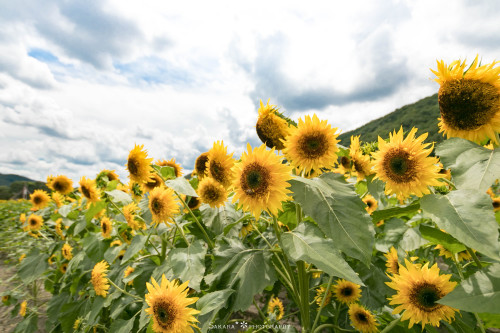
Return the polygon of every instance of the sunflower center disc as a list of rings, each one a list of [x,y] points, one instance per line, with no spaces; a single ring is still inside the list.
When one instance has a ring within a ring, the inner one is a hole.
[[[211,161],[210,166],[210,173],[211,173],[213,178],[219,182],[222,183],[224,183],[225,176],[224,173],[224,169],[220,163],[216,161]]]
[[[489,83],[483,82],[476,80],[463,79],[445,82],[439,90],[438,98],[441,116],[444,123],[449,127],[456,130],[474,130],[488,123],[498,110],[500,106],[500,94],[496,88]]]
[[[246,166],[241,175],[240,181],[242,189],[247,195],[256,196],[262,195],[266,193],[269,187],[269,174],[268,170],[257,163],[253,163]]]
[[[82,186],[81,189],[83,194],[86,198],[90,198],[90,193],[88,189],[84,186]]]
[[[133,159],[129,159],[127,165],[127,167],[129,171],[132,175],[137,175],[138,171],[138,162]]]
[[[57,191],[61,192],[63,191],[65,187],[61,182],[57,181],[56,180],[53,184],[54,189]]]
[[[356,314],[356,318],[359,322],[363,322],[364,323],[368,322],[368,319],[365,313],[361,312],[357,312]]]
[[[34,200],[33,200],[35,204],[39,204],[43,201],[42,200],[39,196],[34,197]]]
[[[164,329],[169,329],[173,322],[175,321],[176,317],[175,312],[171,304],[170,304],[166,302],[161,302],[155,306],[154,309],[154,315],[157,320],[159,325]]]
[[[153,212],[156,214],[159,214],[161,211],[162,206],[158,199],[154,198],[151,204]]]
[[[305,157],[309,159],[314,158],[318,158],[323,156],[329,147],[327,139],[323,133],[311,133],[301,137],[298,142],[299,148],[302,153]]]
[[[341,290],[341,294],[345,296],[351,296],[353,294],[353,290],[350,288],[344,288]]]
[[[104,223],[102,225],[103,232],[106,233],[107,231],[107,225],[108,224]]]
[[[348,157],[344,156],[342,156],[340,160],[340,164],[343,165],[341,166],[347,169],[348,168],[350,168],[350,159]]]
[[[500,208],[500,201],[493,201],[493,208],[495,209]]]
[[[410,158],[410,154],[402,148],[397,147],[392,149],[387,152],[384,158],[383,165],[384,170],[388,178],[397,183],[406,183],[412,181],[415,177],[415,162]]]
[[[435,309],[439,304],[435,303],[440,299],[439,292],[435,286],[424,283],[416,286],[410,296],[410,299],[413,304],[419,308],[424,311],[431,311]]]
[[[209,186],[208,188],[207,186],[204,192],[204,196],[208,199],[209,202],[216,202],[219,200],[220,196],[220,194],[217,188],[213,186]]]

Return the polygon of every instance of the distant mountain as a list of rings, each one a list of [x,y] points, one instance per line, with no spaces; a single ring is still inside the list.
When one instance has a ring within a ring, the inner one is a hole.
[[[22,197],[23,187],[26,186],[29,193],[33,193],[34,190],[38,189],[42,189],[48,192],[50,191],[44,182],[33,180],[29,178],[23,176],[12,174],[0,174],[0,200],[17,199]]]
[[[32,182],[36,182],[36,181],[23,176],[12,174],[1,174],[0,172],[0,186],[8,186],[12,183],[18,181]]]
[[[360,140],[364,142],[369,142],[376,141],[379,136],[383,138],[388,138],[390,131],[399,130],[401,124],[405,132],[409,131],[413,127],[418,128],[417,136],[428,131],[428,136],[425,142],[440,142],[444,140],[442,133],[438,133],[439,129],[437,124],[440,114],[437,94],[433,95],[422,99],[415,103],[404,106],[380,118],[374,120],[354,130],[343,133],[339,136],[340,144],[348,147],[350,144],[350,136],[361,135]]]

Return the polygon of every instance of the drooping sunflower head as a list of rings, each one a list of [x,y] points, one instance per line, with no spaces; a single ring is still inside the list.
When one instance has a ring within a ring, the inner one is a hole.
[[[40,216],[39,215],[31,214],[28,218],[28,226],[29,230],[33,231],[40,230],[43,224],[43,218]]]
[[[274,314],[276,319],[278,321],[283,317],[284,313],[284,308],[282,303],[280,299],[276,297],[272,297],[272,298],[269,303],[267,312],[270,314]]]
[[[69,194],[73,189],[73,184],[72,180],[63,175],[57,175],[59,176],[48,178],[47,185],[49,188],[62,194],[63,195]]]
[[[243,210],[251,212],[257,219],[263,210],[267,210],[272,214],[277,216],[278,212],[282,205],[282,202],[289,200],[290,186],[288,182],[291,178],[291,167],[282,163],[282,158],[275,154],[274,150],[266,150],[266,146],[262,145],[252,150],[251,144],[247,144],[247,152],[243,152],[241,159],[233,168],[233,178],[232,183],[235,193],[233,199],[233,203],[237,201],[242,205]]]
[[[397,250],[392,246],[389,251],[388,253],[384,254],[387,260],[386,265],[386,269],[388,273],[394,275],[399,274],[399,268],[400,268]]]
[[[403,321],[409,319],[409,329],[416,323],[421,323],[423,327],[427,324],[434,326],[439,326],[440,320],[444,320],[450,323],[454,318],[456,309],[436,302],[454,289],[457,283],[450,281],[451,274],[447,274],[440,275],[438,266],[435,263],[430,269],[427,262],[424,266],[418,264],[414,264],[405,259],[405,266],[400,266],[399,273],[393,276],[389,276],[392,281],[385,283],[398,293],[390,298],[390,305],[399,305],[394,309],[393,314],[397,314],[403,311],[401,318]]]
[[[106,298],[109,288],[110,288],[109,283],[107,278],[107,274],[109,265],[105,260],[103,260],[96,264],[93,269],[91,275],[91,281],[96,294]]]
[[[142,184],[142,188],[144,192],[149,192],[153,190],[154,188],[164,186],[164,183],[162,178],[155,172],[153,172],[150,177],[152,177],[151,178],[143,183]]]
[[[111,237],[112,227],[112,223],[110,219],[108,217],[104,216],[101,220],[101,233],[103,237],[103,238],[107,238]]]
[[[175,173],[175,177],[181,177],[182,175],[183,174],[181,165],[176,163],[175,157],[170,160],[158,160],[155,164],[159,166],[168,166],[173,168]]]
[[[361,200],[368,206],[365,208],[368,213],[371,214],[376,210],[378,206],[378,202],[372,195],[368,194]]]
[[[152,284],[146,283],[148,293],[144,296],[149,307],[145,311],[153,318],[153,330],[156,332],[168,333],[175,332],[190,332],[192,327],[197,327],[196,324],[198,321],[195,317],[200,311],[187,307],[195,302],[199,299],[196,297],[188,297],[188,281],[180,285],[175,281],[169,281],[163,274],[160,286],[153,277],[151,278]]]
[[[319,306],[322,304],[323,300],[323,298],[325,298],[324,305],[325,306],[329,304],[331,302],[332,292],[331,287],[328,291],[328,293],[326,293],[327,288],[324,286],[320,286],[320,287],[316,289],[316,293],[315,300],[318,306]]]
[[[386,142],[382,138],[378,137],[379,151],[373,153],[376,178],[380,179],[386,183],[385,188],[386,194],[396,194],[399,200],[403,200],[413,194],[420,197],[430,193],[429,186],[441,186],[438,162],[437,158],[427,156],[432,152],[432,148],[425,149],[429,144],[422,143],[427,138],[427,133],[423,134],[416,138],[415,135],[417,130],[415,127],[410,131],[404,140],[402,126],[399,131],[390,134],[390,142]]]
[[[220,183],[227,188],[231,185],[231,170],[235,162],[235,161],[232,157],[233,153],[229,154],[227,152],[227,147],[224,146],[223,141],[218,141],[213,144],[212,150],[211,148],[208,153],[208,158],[207,162],[206,167],[208,171],[208,175]]]
[[[100,193],[99,189],[97,189],[95,180],[89,179],[88,179],[84,176],[82,176],[79,183],[80,187],[79,190],[89,203],[94,203],[99,201],[101,193]]]
[[[127,162],[125,166],[129,172],[129,177],[131,182],[136,182],[139,184],[146,182],[151,178],[151,174],[153,170],[150,165],[153,159],[154,158],[147,158],[147,152],[144,148],[144,145],[135,145],[135,147],[130,151]]]
[[[156,226],[157,225],[162,222],[168,224],[180,210],[178,204],[179,201],[172,189],[168,188],[157,187],[150,192],[149,197],[149,208],[152,214],[152,219]]]
[[[345,304],[349,304],[358,301],[361,296],[361,289],[359,285],[343,279],[338,279],[333,287],[333,291],[335,296],[338,301]]]
[[[269,148],[275,148],[281,151],[284,147],[283,142],[289,133],[289,124],[283,115],[279,112],[275,105],[269,105],[269,99],[265,106],[260,100],[260,107],[258,111],[258,118],[256,126],[256,132],[261,141]]]
[[[70,260],[71,260],[73,256],[72,253],[72,247],[67,243],[65,243],[62,248],[62,254],[65,259]]]
[[[50,201],[50,197],[48,193],[46,191],[38,189],[33,192],[30,196],[30,200],[32,204],[32,209],[34,210],[38,210],[48,206],[48,205]]]
[[[196,197],[192,196],[193,197],[189,197],[189,199],[187,202],[187,206],[192,210],[199,209],[202,203],[200,197]],[[186,211],[187,213],[187,208]]]
[[[197,192],[201,201],[202,202],[208,204],[213,208],[223,206],[227,198],[228,194],[226,188],[221,184],[213,179],[209,177],[205,177],[199,182]]]
[[[321,120],[314,114],[312,118],[308,115],[304,117],[304,120],[300,119],[297,128],[290,128],[290,133],[286,138],[283,151],[286,157],[294,168],[296,168],[298,174],[303,172],[306,177],[314,170],[316,175],[320,174],[322,168],[332,169],[337,161],[337,154],[338,132],[336,135],[337,128],[332,128],[326,120]]]
[[[449,137],[460,137],[478,143],[488,138],[497,143],[495,132],[500,132],[500,66],[495,66],[500,62],[496,61],[485,65],[479,65],[478,55],[468,68],[466,62],[457,60],[448,65],[442,60],[437,62],[437,71],[430,70],[438,77],[434,80],[440,84],[438,99],[441,117],[438,125],[441,132]]]
[[[361,333],[373,333],[378,332],[377,327],[379,324],[373,314],[368,310],[361,305],[356,303],[349,304],[348,312],[351,323],[351,325]]]
[[[144,223],[143,223],[137,219],[136,218],[139,208],[135,202],[131,202],[123,207],[123,213],[129,227],[134,230],[138,230],[145,227]]]
[[[204,178],[208,173],[207,165],[208,159],[208,152],[204,152],[198,156],[195,162],[194,171],[197,175],[200,180]]]
[[[359,136],[351,136],[351,143],[349,152],[352,163],[353,174],[357,177],[358,181],[363,179],[367,176],[373,173],[372,168],[371,160],[369,155],[364,155],[362,150],[360,149],[360,145]]]
[[[492,204],[494,211],[495,212],[496,212],[500,210],[500,197],[496,198],[493,198],[492,200]]]

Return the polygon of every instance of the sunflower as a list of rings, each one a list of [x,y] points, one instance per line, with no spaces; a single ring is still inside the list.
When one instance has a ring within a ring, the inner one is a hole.
[[[129,154],[126,166],[129,173],[129,177],[131,182],[136,182],[140,184],[148,181],[151,177],[153,169],[150,165],[153,159],[154,158],[147,158],[147,151],[143,149],[145,145],[135,145],[134,149],[131,150]]]
[[[52,192],[51,196],[53,201],[56,205],[59,208],[64,204],[65,198],[64,196],[57,192]]]
[[[110,288],[108,280],[106,277],[108,270],[109,265],[104,259],[102,261],[96,264],[93,269],[91,275],[91,281],[96,294],[106,298],[109,288]]]
[[[50,265],[54,264],[56,257],[57,256],[54,255],[50,256],[47,260],[48,264]]]
[[[480,65],[477,56],[468,68],[465,61],[461,62],[457,60],[448,65],[442,60],[437,62],[437,71],[430,70],[438,77],[434,80],[440,84],[438,99],[441,117],[438,125],[441,132],[449,137],[460,137],[478,143],[488,138],[498,144],[495,132],[500,132],[500,66],[496,67],[499,61],[495,61],[490,64]]]
[[[195,175],[196,173],[197,175],[200,180],[204,178],[208,173],[207,165],[208,159],[208,152],[204,152],[198,156],[195,162],[194,171]]]
[[[199,182],[197,192],[201,201],[202,202],[208,204],[213,208],[223,206],[227,198],[228,194],[226,188],[221,184],[213,179],[214,178],[206,177]]]
[[[134,272],[136,270],[133,267],[129,266],[128,265],[124,272],[124,278],[127,278],[130,274]],[[131,280],[126,284],[131,285],[133,284],[133,280]]]
[[[24,254],[21,254],[20,258],[19,256],[19,262],[21,262],[25,259],[26,255],[27,254],[22,253]]]
[[[110,243],[110,247],[117,246],[123,245],[122,244],[121,240],[116,239],[118,240],[114,240]]]
[[[326,289],[328,289],[324,286],[320,286],[320,287],[316,289],[316,293],[315,300],[318,306],[321,306],[322,301],[323,303],[323,298],[326,297],[324,304],[324,306],[328,305],[330,303],[332,295],[332,291],[330,287],[330,291],[329,289],[328,294],[326,294]]]
[[[153,328],[154,332],[171,333],[191,332],[191,327],[196,327],[198,320],[194,317],[200,311],[187,307],[197,301],[198,297],[187,297],[188,289],[188,281],[180,285],[175,281],[170,282],[162,274],[161,286],[156,282],[154,278],[151,278],[153,284],[146,283],[148,293],[144,296],[149,307],[145,311],[153,318]]]
[[[337,300],[342,303],[347,304],[353,303],[359,300],[361,296],[361,290],[359,285],[343,279],[338,279],[333,287],[333,292]]]
[[[65,274],[67,270],[68,265],[67,263],[63,263],[59,268],[62,273]]]
[[[81,177],[81,178],[79,183],[80,187],[79,189],[82,194],[87,200],[90,203],[94,203],[99,201],[100,199],[100,191],[97,189],[95,180],[87,179],[85,176]]]
[[[360,332],[365,333],[373,333],[378,332],[377,326],[379,325],[371,312],[363,307],[364,306],[354,303],[349,305],[349,309],[348,311],[349,317],[351,321],[351,325]]]
[[[254,230],[253,225],[250,223],[244,223],[241,228],[239,235],[242,238],[246,237],[249,234]]]
[[[268,305],[268,310],[266,311],[270,314],[274,314],[275,316],[278,321],[283,317],[284,313],[284,308],[282,303],[280,299],[276,297],[272,297]]]
[[[123,207],[123,214],[126,220],[129,227],[134,230],[144,229],[146,228],[144,224],[140,221],[136,220],[136,216],[138,211],[139,211],[139,208],[135,202],[133,202]]]
[[[269,148],[275,148],[281,151],[284,147],[283,142],[289,133],[289,126],[287,121],[283,115],[279,112],[275,105],[269,105],[269,99],[265,107],[260,100],[260,107],[258,111],[258,118],[256,126],[256,132],[261,141]]]
[[[393,246],[388,253],[383,255],[387,258],[386,267],[386,269],[388,273],[394,275],[399,274],[399,270],[400,268],[398,256],[397,251]]]
[[[206,166],[208,171],[208,175],[220,183],[227,188],[231,185],[231,170],[235,162],[235,161],[232,157],[233,153],[229,154],[227,152],[227,147],[224,146],[223,141],[218,141],[213,144],[213,148],[209,150],[208,155],[208,160]]]
[[[187,201],[187,205],[191,211],[192,210],[199,209],[202,203],[201,199],[198,197],[196,197],[192,196],[194,197],[189,197],[189,201]],[[187,210],[186,208],[186,212],[188,212]]]
[[[368,206],[365,208],[368,213],[371,214],[376,210],[378,206],[378,202],[372,195],[368,194],[361,200]]]
[[[19,220],[23,225],[26,221],[26,215],[27,214],[24,213],[20,214],[19,219]]]
[[[72,253],[72,247],[67,243],[65,243],[62,248],[62,254],[65,259],[70,260],[71,260],[73,256]]]
[[[500,197],[496,198],[493,198],[492,200],[492,204],[494,211],[495,212],[496,212],[500,210]]]
[[[304,117],[304,120],[299,119],[298,128],[290,128],[290,135],[286,137],[283,151],[286,157],[290,162],[292,166],[296,168],[299,174],[303,172],[306,177],[312,176],[311,173],[314,170],[318,176],[323,168],[332,169],[337,161],[337,157],[336,152],[338,151],[337,144],[340,140],[337,140],[338,134],[335,133],[338,128],[333,128],[328,124],[326,120],[321,120],[314,114],[312,118],[308,115]]]
[[[119,176],[116,174],[115,170],[111,170],[103,169],[97,176],[96,178],[99,179],[103,179],[105,176],[109,182],[116,180],[119,180]]]
[[[454,254],[453,253],[449,251],[440,244],[439,244],[434,247],[434,249],[439,250],[439,254],[440,256],[444,256],[446,258],[451,258],[451,260],[454,256]],[[457,253],[458,261],[466,261],[472,259],[472,257],[467,250],[465,250]]]
[[[149,192],[158,187],[164,186],[164,182],[162,178],[155,172],[153,172],[150,177],[152,177],[151,178],[143,183],[142,182],[142,186],[143,192]]]
[[[409,329],[416,323],[421,323],[423,327],[428,323],[434,326],[439,326],[440,320],[444,320],[450,323],[454,318],[456,309],[436,302],[453,290],[457,283],[449,281],[451,274],[439,275],[439,269],[436,262],[430,269],[427,262],[423,267],[412,263],[405,259],[405,267],[400,265],[399,274],[390,277],[392,281],[385,284],[398,292],[390,298],[390,305],[400,304],[394,309],[393,314],[397,314],[404,311],[400,320],[406,320],[410,318]]]
[[[355,174],[358,180],[361,180],[372,173],[371,169],[372,167],[371,163],[370,156],[364,155],[360,148],[360,142],[359,140],[360,136],[351,136],[351,141],[350,148],[349,152],[352,163],[352,167]]]
[[[235,193],[232,202],[239,201],[244,211],[250,211],[257,219],[263,210],[268,210],[272,215],[277,215],[283,201],[289,200],[289,193],[292,193],[287,188],[290,186],[288,182],[291,178],[291,166],[282,163],[282,158],[275,154],[274,150],[267,150],[265,145],[252,149],[251,144],[247,144],[247,152],[243,152],[240,162],[235,165],[233,169],[233,185]]]
[[[65,238],[65,237],[62,231],[62,218],[60,218],[56,220],[55,225],[55,229],[56,233],[60,236],[60,238],[64,240]]]
[[[27,301],[24,301],[20,304],[19,315],[23,317],[26,315]]]
[[[43,219],[42,217],[38,215],[33,214],[28,217],[28,226],[29,230],[33,231],[40,230],[43,224]]]
[[[73,189],[73,184],[72,180],[63,175],[59,175],[55,177],[50,176],[48,177],[47,186],[51,189],[58,192],[63,195],[69,194]]]
[[[112,228],[112,224],[111,220],[107,217],[103,217],[101,220],[101,233],[103,237],[104,238],[108,238],[111,236]]]
[[[32,210],[38,210],[44,208],[48,205],[50,201],[50,197],[48,193],[46,191],[38,189],[33,192],[30,196],[30,200],[32,204]]]
[[[378,136],[379,151],[374,153],[376,178],[380,179],[386,183],[385,190],[386,194],[396,194],[399,200],[403,200],[413,194],[421,197],[426,194],[430,193],[428,186],[441,186],[438,162],[437,158],[428,156],[431,152],[433,148],[425,149],[429,144],[422,144],[428,135],[426,132],[415,139],[416,128],[412,129],[403,141],[403,130],[402,126],[398,132],[390,133],[390,142],[388,143]]]
[[[152,219],[156,226],[157,225],[162,222],[166,223],[174,217],[180,210],[178,204],[179,201],[175,195],[173,190],[169,188],[161,188],[159,187],[152,190],[149,195],[149,208],[152,214]]]
[[[9,304],[8,303],[10,299],[10,295],[3,295],[2,297],[2,301],[4,304],[5,305],[11,305]]]
[[[182,176],[183,174],[181,165],[176,163],[176,162],[175,158],[172,158],[172,159],[168,161],[164,160],[158,160],[155,164],[159,166],[168,166],[173,168],[175,173],[175,177],[177,178]]]

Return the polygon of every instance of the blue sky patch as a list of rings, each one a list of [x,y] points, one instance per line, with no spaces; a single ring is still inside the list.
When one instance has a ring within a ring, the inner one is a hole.
[[[42,49],[34,48],[35,49],[31,49],[28,53],[29,56],[34,58],[40,61],[47,63],[59,62],[58,58],[50,52]]]

